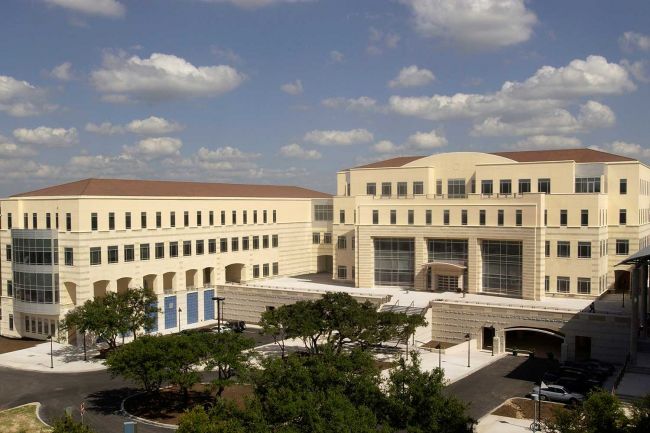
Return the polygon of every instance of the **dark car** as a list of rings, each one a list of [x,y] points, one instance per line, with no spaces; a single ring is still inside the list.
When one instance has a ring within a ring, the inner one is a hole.
[[[246,329],[246,325],[245,321],[229,321],[227,324],[228,327],[235,332],[241,333],[242,332]]]

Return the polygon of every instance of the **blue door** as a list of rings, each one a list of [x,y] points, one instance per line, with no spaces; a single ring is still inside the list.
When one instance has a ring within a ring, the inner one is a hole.
[[[215,316],[215,311],[214,304],[216,302],[211,299],[214,297],[214,289],[204,290],[204,320],[214,320]]]
[[[187,294],[187,324],[198,323],[198,292],[192,292]]]
[[[154,302],[150,305],[157,310],[149,314],[151,318],[152,317],[153,318],[153,322],[152,326],[148,329],[146,329],[147,334],[148,333],[154,333],[158,331],[158,313],[157,309],[158,307],[158,302]]]
[[[164,309],[165,319],[165,329],[169,329],[177,326],[177,301],[176,296],[169,296],[165,298],[165,305]]]

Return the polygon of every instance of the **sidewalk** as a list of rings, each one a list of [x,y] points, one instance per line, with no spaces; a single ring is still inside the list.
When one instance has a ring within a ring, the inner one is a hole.
[[[99,353],[96,349],[88,349],[87,354],[88,362],[84,361],[83,348],[78,348],[69,344],[52,343],[53,351],[50,358],[50,342],[44,342],[33,347],[6,353],[0,355],[0,367],[31,371],[61,373],[77,373],[97,371],[106,369],[103,360],[93,358]],[[51,358],[53,362],[53,368],[51,368]]]
[[[532,419],[519,419],[508,417],[492,415],[487,415],[481,418],[475,428],[475,433],[515,433],[530,432],[530,426],[533,421]]]

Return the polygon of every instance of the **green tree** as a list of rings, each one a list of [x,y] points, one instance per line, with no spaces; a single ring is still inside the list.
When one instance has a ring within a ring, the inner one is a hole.
[[[151,289],[141,288],[136,289],[130,289],[119,295],[120,299],[120,307],[124,309],[122,315],[126,320],[128,328],[132,333],[135,340],[139,329],[148,330],[152,328],[156,319],[156,314],[159,310],[156,305],[157,298]]]
[[[205,369],[208,371],[217,370],[218,374],[217,378],[213,382],[217,389],[217,396],[221,396],[226,386],[234,382],[233,379],[235,375],[240,379],[245,376],[250,367],[250,361],[254,354],[251,350],[254,346],[254,341],[237,333],[229,332],[224,333],[208,333],[198,334],[197,337],[201,339]]]
[[[634,403],[632,410],[630,433],[644,433],[650,431],[650,394],[648,394],[639,401]]]
[[[171,334],[159,337],[166,348],[165,360],[166,364],[166,376],[169,383],[178,386],[186,402],[189,397],[189,391],[191,387],[199,382],[201,378],[199,370],[199,363],[203,362],[205,354],[204,343],[202,335],[196,332],[187,332],[178,334]]]
[[[95,431],[88,426],[74,420],[71,416],[66,414],[62,417],[57,419],[52,426],[53,428],[51,433],[95,433]]]
[[[572,410],[560,409],[555,412],[555,420],[545,422],[545,428],[547,432],[560,433],[622,433],[627,431],[629,420],[626,416],[619,400],[609,392],[602,390],[598,390],[590,393],[582,405]]]
[[[166,339],[162,337],[145,335],[113,352],[106,358],[106,364],[111,375],[116,376],[118,375],[134,382],[148,392],[157,392],[162,384],[168,377],[168,347]]]

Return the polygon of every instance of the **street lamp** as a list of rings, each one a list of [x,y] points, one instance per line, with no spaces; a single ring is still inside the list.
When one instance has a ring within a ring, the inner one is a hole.
[[[218,325],[217,327],[219,332],[221,332],[221,322],[222,318],[223,304],[225,300],[225,297],[219,296],[214,296],[213,295],[212,300],[217,302],[217,317]]]
[[[470,359],[471,341],[471,337],[469,333],[468,332],[465,336],[465,338],[468,343],[468,358],[467,367],[470,368]]]
[[[439,360],[439,370],[441,370],[441,344],[439,343],[434,347],[438,350]]]
[[[50,368],[53,369],[53,336],[54,335],[50,334],[47,337],[50,341],[51,348],[50,353],[51,363]]]
[[[178,309],[178,329],[180,333],[181,331],[181,316],[182,310],[180,306]]]

